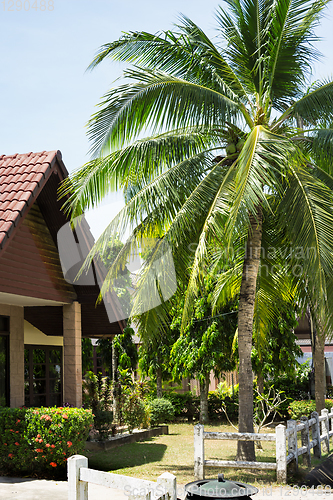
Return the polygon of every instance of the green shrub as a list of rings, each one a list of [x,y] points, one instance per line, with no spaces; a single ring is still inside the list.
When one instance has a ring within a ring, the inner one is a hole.
[[[124,403],[122,407],[122,415],[123,421],[128,428],[129,432],[132,432],[134,428],[138,428],[142,427],[146,425],[147,419],[147,414],[146,407],[144,401],[139,398],[136,392],[134,392],[128,395],[127,395]]]
[[[94,428],[98,433],[98,439],[103,440],[107,439],[110,434],[113,435],[115,434],[115,425],[113,425],[113,412],[109,410],[97,410],[94,415]]]
[[[149,403],[150,421],[152,426],[156,426],[162,423],[169,422],[173,420],[175,416],[175,412],[174,408],[172,404],[168,399],[162,398],[156,398]]]
[[[227,421],[226,415],[222,408],[224,408],[230,420],[233,421],[238,418],[238,395],[235,391],[234,397],[228,395],[228,393],[220,393],[217,391],[210,391],[208,395],[208,406],[209,418],[212,420],[216,420]]]
[[[288,409],[288,413],[290,418],[295,420],[299,420],[301,416],[305,416],[310,417],[311,413],[316,410],[316,404],[314,400],[303,400],[301,401],[294,401],[289,404]],[[329,399],[325,399],[325,406],[330,412],[333,405],[333,400]]]
[[[172,404],[174,408],[175,417],[184,417],[191,421],[199,415],[199,408],[200,400],[197,396],[193,396],[193,394],[189,391],[184,393],[166,392],[163,396],[164,399],[168,399]]]
[[[4,472],[17,473],[29,472],[46,473],[57,470],[65,471],[67,458],[83,451],[93,420],[92,411],[76,408],[42,408],[0,408],[0,467]]]

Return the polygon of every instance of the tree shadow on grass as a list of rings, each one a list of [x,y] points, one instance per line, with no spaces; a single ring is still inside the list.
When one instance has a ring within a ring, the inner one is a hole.
[[[138,442],[111,449],[109,451],[93,452],[85,452],[85,454],[88,458],[89,462],[89,467],[95,469],[105,471],[111,471],[130,467],[134,467],[162,460],[167,447],[166,445],[147,441],[145,442]]]

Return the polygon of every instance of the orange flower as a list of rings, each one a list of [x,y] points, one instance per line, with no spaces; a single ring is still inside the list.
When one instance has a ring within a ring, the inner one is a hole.
[[[8,456],[10,458],[12,458],[14,455],[11,453],[9,453]]]
[[[37,438],[41,438],[41,435],[39,434],[38,433]]]
[[[16,444],[14,445],[19,446],[19,443],[17,442],[14,443]]]
[[[37,449],[36,451],[40,453],[41,452],[43,452],[43,449]]]
[[[53,467],[57,467],[57,464],[54,462],[50,462],[50,465]]]
[[[55,448],[55,445],[53,444],[52,443],[51,448]]]
[[[19,418],[16,423],[17,425],[20,421],[20,420]]]
[[[69,447],[72,446],[72,442],[71,441],[67,441],[67,444]]]
[[[47,443],[46,446],[47,448],[50,447],[50,444]]]
[[[39,443],[42,443],[43,441],[43,439],[39,439]]]
[[[66,419],[68,419],[68,415],[67,414],[63,414],[62,417]]]

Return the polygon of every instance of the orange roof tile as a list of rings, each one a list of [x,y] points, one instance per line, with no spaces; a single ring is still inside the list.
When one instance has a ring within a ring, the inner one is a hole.
[[[0,248],[2,248],[5,242],[9,237],[13,230],[37,197],[46,180],[49,176],[57,158],[61,161],[61,155],[60,151],[45,151],[37,153],[30,152],[26,154],[0,155]]]

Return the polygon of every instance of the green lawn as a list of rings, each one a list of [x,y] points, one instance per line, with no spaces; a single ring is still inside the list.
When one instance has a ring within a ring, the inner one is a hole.
[[[194,466],[193,428],[193,424],[170,424],[169,429],[169,434],[156,437],[144,442],[130,444],[115,448],[106,452],[84,452],[89,460],[89,467],[100,470],[108,471],[144,479],[156,480],[159,475],[167,471],[176,475],[178,484],[184,484],[194,480],[193,466]],[[276,472],[228,468],[223,471],[227,478],[257,485],[276,483]],[[205,459],[235,460],[236,452],[236,441],[205,440]],[[275,462],[275,442],[263,442],[263,451],[257,451],[257,460]],[[228,425],[204,426],[206,431],[230,432],[235,430]],[[214,478],[221,469],[206,467],[205,478]],[[275,432],[271,429],[265,432]]]

